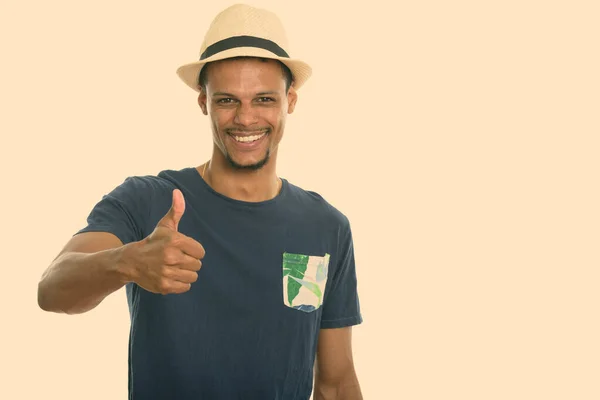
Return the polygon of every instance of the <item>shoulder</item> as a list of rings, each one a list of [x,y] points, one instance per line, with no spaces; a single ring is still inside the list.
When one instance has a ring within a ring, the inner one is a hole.
[[[295,201],[300,203],[301,209],[310,212],[310,214],[319,219],[325,221],[329,224],[337,227],[343,231],[349,230],[350,224],[348,217],[338,208],[329,201],[321,194],[315,191],[302,188],[288,181],[289,190],[291,195],[295,200]]]
[[[134,175],[127,176],[111,191],[104,198],[109,198],[137,207],[143,206],[153,201],[158,198],[169,197],[173,189],[179,187],[178,181],[183,180],[187,172],[184,170],[162,170],[158,174]]]
[[[137,191],[138,194],[143,194],[139,191],[151,191],[172,190],[179,186],[178,183],[186,179],[189,175],[189,168],[178,170],[163,170],[156,174],[138,175],[128,175],[120,186],[126,189]]]

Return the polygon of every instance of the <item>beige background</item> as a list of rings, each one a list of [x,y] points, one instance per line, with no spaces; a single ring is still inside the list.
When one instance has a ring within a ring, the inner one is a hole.
[[[353,331],[356,365],[366,399],[568,399],[600,399],[599,251],[599,42],[597,1],[427,1],[394,3],[380,0],[351,4],[346,1],[255,1],[251,3],[277,12],[287,27],[293,55],[310,61],[316,73],[301,91],[297,111],[289,119],[278,163],[280,175],[305,188],[318,191],[350,218],[354,233],[364,324]],[[3,1],[0,11],[1,68],[2,210],[1,368],[0,399],[121,399],[126,397],[128,316],[124,290],[113,295],[92,312],[74,317],[45,313],[36,308],[37,279],[70,236],[83,225],[91,206],[127,176],[198,165],[210,157],[211,145],[208,122],[197,107],[195,94],[178,80],[174,71],[179,64],[195,60],[207,25],[230,1],[102,1]]]

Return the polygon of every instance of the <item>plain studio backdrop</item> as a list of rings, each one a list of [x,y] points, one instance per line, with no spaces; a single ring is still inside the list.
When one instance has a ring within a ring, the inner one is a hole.
[[[305,59],[314,67],[314,76],[300,91],[296,112],[289,117],[277,164],[279,175],[306,189],[317,191],[349,217],[353,231],[364,324],[354,329],[354,356],[365,398],[422,400],[561,399],[600,399],[599,230],[599,10],[595,1],[504,1],[336,2],[316,1],[290,2],[256,0],[250,4],[276,11],[287,28],[293,56]],[[197,59],[202,37],[214,16],[233,2],[221,1],[7,1],[0,7],[2,211],[1,370],[0,399],[124,399],[127,391],[127,348],[129,319],[124,290],[117,291],[90,313],[74,316],[43,313],[36,304],[38,278],[73,233],[84,226],[87,215],[96,202],[128,176],[199,165],[211,156],[212,142],[208,120],[197,107],[196,94],[174,75],[178,65]]]

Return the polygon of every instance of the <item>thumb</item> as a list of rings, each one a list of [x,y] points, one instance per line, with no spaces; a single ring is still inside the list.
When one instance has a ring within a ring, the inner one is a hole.
[[[185,210],[185,201],[182,192],[178,189],[174,189],[172,195],[172,206],[164,217],[159,221],[158,226],[166,227],[172,230],[177,231],[179,222]]]

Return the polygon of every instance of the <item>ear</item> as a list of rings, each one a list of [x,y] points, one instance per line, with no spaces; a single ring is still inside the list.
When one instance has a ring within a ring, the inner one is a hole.
[[[288,102],[288,114],[290,114],[294,111],[298,96],[296,91],[294,87],[290,86],[287,96]]]
[[[200,93],[198,97],[198,103],[204,115],[206,115],[208,114],[207,109],[207,96],[205,90],[200,87]]]

